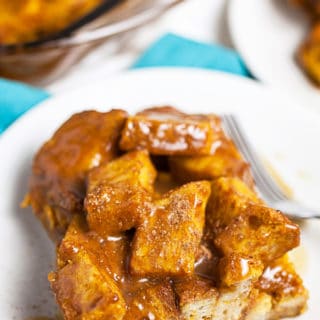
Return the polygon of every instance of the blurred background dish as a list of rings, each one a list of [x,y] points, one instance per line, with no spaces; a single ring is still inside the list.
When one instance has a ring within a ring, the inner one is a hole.
[[[262,0],[258,1],[252,0],[243,1],[239,0],[231,0],[229,4],[228,13],[228,21],[233,42],[235,46],[245,61],[246,64],[254,76],[265,83],[282,88],[295,94],[296,98],[300,100],[307,107],[312,107],[319,111],[320,95],[320,91],[301,69],[297,57],[298,50],[305,41],[310,29],[310,25],[313,20],[305,11],[297,9],[292,3],[301,0]],[[314,55],[314,51],[306,53]]]
[[[138,27],[154,19],[182,0],[103,0],[77,1],[73,0],[65,1],[54,0],[55,6],[45,5],[43,0],[30,0],[26,1],[16,0],[10,3],[4,0],[0,0],[0,43],[0,76],[43,86],[48,84],[64,73],[91,50],[100,45],[107,39]],[[15,6],[19,7],[18,14],[14,14]],[[6,13],[2,8],[7,8]]]
[[[85,1],[79,0],[55,0],[51,1],[35,0],[11,0],[13,1],[0,0],[0,44],[5,45],[19,45],[32,42],[43,41],[48,38],[57,37],[66,30],[74,26],[83,24],[91,20],[96,16],[106,11],[116,4],[120,0],[89,0]]]

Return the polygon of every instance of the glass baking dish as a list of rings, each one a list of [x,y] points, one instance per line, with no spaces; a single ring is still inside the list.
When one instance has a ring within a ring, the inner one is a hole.
[[[47,85],[67,71],[90,51],[110,38],[143,25],[154,20],[173,6],[183,0],[127,0],[120,3],[91,21],[79,27],[68,35],[61,36],[55,39],[48,40],[27,44],[23,44],[7,46],[0,46],[0,76],[29,83],[40,86]]]

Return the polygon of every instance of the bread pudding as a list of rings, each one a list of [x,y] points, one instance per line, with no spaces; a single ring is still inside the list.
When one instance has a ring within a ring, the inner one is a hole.
[[[153,319],[167,320],[174,319],[269,320],[295,316],[305,311],[308,294],[287,255],[289,251],[299,245],[300,228],[280,212],[268,207],[257,193],[249,165],[223,131],[220,118],[216,115],[189,115],[168,106],[151,108],[130,116],[124,110],[115,110],[105,113],[86,111],[72,116],[38,152],[34,159],[29,192],[24,203],[31,205],[51,237],[57,244],[57,267],[48,277],[52,290],[66,320],[112,319],[123,320]]]
[[[0,0],[0,45],[3,44],[7,45],[12,44],[32,42],[51,36],[61,31],[73,23],[76,22],[107,0],[52,0],[48,1],[42,0]]]
[[[310,27],[308,33],[303,42],[299,47],[297,53],[297,59],[299,64],[305,73],[314,84],[318,86],[320,85],[320,60],[319,56],[320,52],[320,0],[292,0],[293,4],[303,9],[307,14],[308,18],[310,21]]]

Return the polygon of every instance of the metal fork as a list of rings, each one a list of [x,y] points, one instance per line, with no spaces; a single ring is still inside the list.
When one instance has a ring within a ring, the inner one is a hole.
[[[226,114],[222,116],[224,130],[227,134],[234,142],[246,160],[251,166],[253,176],[257,187],[263,199],[272,207],[283,212],[287,215],[293,218],[303,219],[320,218],[320,212],[306,207],[293,200],[288,197],[278,184],[268,172],[256,153],[240,124],[234,115]]]

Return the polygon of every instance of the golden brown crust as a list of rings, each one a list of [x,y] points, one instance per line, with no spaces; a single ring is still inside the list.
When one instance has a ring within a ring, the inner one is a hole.
[[[201,156],[197,155],[193,156],[171,156],[169,159],[170,169],[173,176],[180,182],[187,182],[201,180],[213,180],[222,177],[238,177],[246,183],[252,189],[254,185],[254,181],[251,173],[249,164],[245,162],[233,143],[225,137],[216,142],[212,148],[211,155],[205,156]]]
[[[132,293],[132,296],[129,300],[127,312],[123,320],[151,319],[168,320],[176,320],[181,319],[178,309],[175,302],[175,294],[168,280],[164,280],[159,284],[149,285],[137,291]]]
[[[235,252],[230,253],[232,254],[227,255],[220,259],[219,264],[219,270],[220,282],[229,287],[233,285],[238,284],[249,279],[254,281],[258,279],[262,273],[264,268],[264,264],[259,260],[250,256],[246,256],[242,254]]]
[[[264,262],[269,262],[280,257],[288,251],[299,245],[300,233],[299,227],[290,221],[283,215],[279,212],[272,209],[261,206],[253,205],[249,205],[243,213],[237,217],[222,231],[218,233],[215,239],[215,244],[226,256],[235,252],[245,256],[251,256]]]
[[[94,230],[104,237],[112,235],[117,235],[141,224],[148,211],[150,210],[153,190],[153,184],[156,177],[156,172],[152,164],[146,151],[136,151],[127,154],[111,162],[94,169],[90,173],[88,179],[88,191],[85,200],[85,208],[87,212],[87,219],[90,229]]]
[[[74,115],[60,127],[50,140],[45,143],[34,158],[32,173],[28,198],[34,212],[40,219],[51,237],[57,240],[63,235],[74,214],[78,214],[82,212],[83,208],[83,201],[85,194],[85,183],[86,173],[92,168],[97,166],[101,163],[109,161],[118,155],[118,150],[117,145],[121,129],[127,116],[127,112],[120,110],[114,110],[106,113],[101,113],[94,111],[87,111]]]
[[[166,107],[160,107],[146,110],[134,116],[129,117],[123,130],[119,147],[123,150],[147,149],[151,154],[160,155],[192,155],[196,154],[201,155],[206,155],[210,154],[213,142],[219,139],[222,132],[221,126],[217,125],[219,122],[215,116],[189,115],[182,113],[174,108]]]
[[[66,235],[58,249],[58,271],[54,273],[49,274],[49,280],[56,297],[57,302],[62,310],[66,320],[83,319],[111,319],[118,320],[122,319],[126,311],[126,305],[122,294],[117,283],[116,283],[114,274],[110,267],[117,260],[112,259],[110,266],[107,255],[108,251],[101,249],[98,241],[86,234],[86,228],[85,223],[81,217],[74,217]],[[121,255],[120,251],[116,254]]]
[[[171,275],[190,274],[194,271],[195,253],[200,243],[203,231],[205,216],[205,208],[210,192],[210,183],[205,181],[187,184],[166,194],[158,200],[156,200],[150,213],[145,219],[142,225],[137,228],[132,247],[132,253],[130,263],[131,272],[135,274],[144,275]]]
[[[288,251],[299,245],[300,235],[299,227],[293,223],[280,212],[266,207],[253,191],[248,188],[243,182],[236,178],[220,178],[212,182],[212,189],[211,196],[208,202],[206,217],[206,235],[209,240],[211,239],[219,250],[224,258],[221,262],[220,271],[220,279],[224,285],[230,286],[248,278],[255,279],[261,275],[265,264],[270,262],[280,257]]]
[[[259,198],[257,194],[238,178],[226,177],[222,177],[211,182],[211,195],[207,205],[206,222],[206,226],[209,233],[217,234],[220,229],[224,229],[232,220],[240,215],[240,213],[244,211],[250,203],[263,204],[263,201]]]

